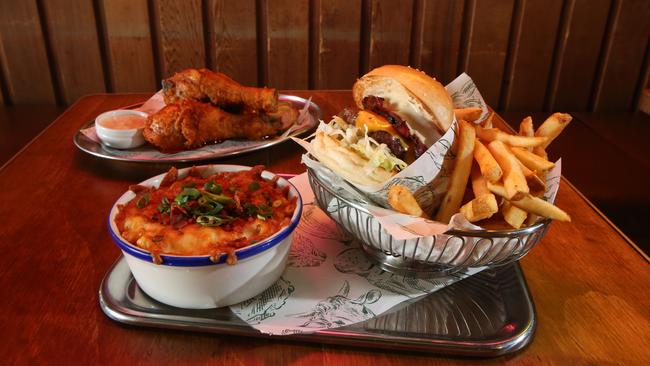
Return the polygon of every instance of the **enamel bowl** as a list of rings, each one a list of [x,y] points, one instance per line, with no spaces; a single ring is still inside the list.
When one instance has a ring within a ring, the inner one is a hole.
[[[98,136],[103,143],[108,146],[119,149],[129,149],[139,147],[145,143],[143,132],[146,120],[148,116],[147,113],[134,110],[113,110],[100,114],[95,120],[95,129]],[[124,117],[134,117],[142,120],[142,125],[135,128],[113,128],[109,122],[115,123],[115,120]]]
[[[115,223],[118,205],[125,204],[135,196],[131,191],[126,192],[114,203],[109,215],[109,231],[113,240],[121,250],[134,277],[141,289],[151,297],[159,302],[180,308],[201,309],[215,308],[235,304],[258,295],[279,279],[285,269],[293,233],[300,219],[302,208],[302,200],[296,188],[288,181],[280,177],[277,182],[279,187],[289,186],[289,197],[297,197],[296,206],[290,224],[264,240],[236,251],[237,263],[233,265],[226,264],[227,255],[223,254],[219,260],[214,262],[207,256],[191,256],[161,255],[163,264],[154,264],[150,253],[126,241],[120,234]],[[247,170],[251,167],[231,165],[207,165],[197,167],[205,176],[218,172],[227,172]],[[161,174],[140,183],[140,185],[158,187],[165,174]],[[178,170],[179,179],[186,176],[190,168]],[[270,179],[274,177],[273,173],[265,171],[261,174],[264,179]]]

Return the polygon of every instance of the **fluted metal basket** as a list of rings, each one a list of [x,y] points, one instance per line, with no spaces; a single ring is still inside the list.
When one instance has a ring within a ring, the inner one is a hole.
[[[315,196],[318,206],[348,234],[356,240],[367,254],[383,269],[395,273],[413,275],[421,277],[431,277],[447,275],[474,267],[493,267],[505,265],[523,257],[540,241],[548,229],[551,220],[545,219],[531,226],[516,230],[491,230],[467,231],[451,230],[442,235],[414,239],[400,240],[393,238],[359,201],[343,195],[341,191],[330,186],[312,169],[308,167],[308,179]]]

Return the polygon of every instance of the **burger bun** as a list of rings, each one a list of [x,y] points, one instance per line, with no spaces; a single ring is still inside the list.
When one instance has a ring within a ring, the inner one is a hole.
[[[374,96],[383,98],[389,109],[405,121],[413,132],[419,137],[428,148],[439,139],[450,127],[454,117],[452,100],[443,85],[423,72],[406,66],[398,65],[386,65],[374,69],[356,81],[353,87],[353,97],[358,107],[363,110],[363,99],[368,96]]]

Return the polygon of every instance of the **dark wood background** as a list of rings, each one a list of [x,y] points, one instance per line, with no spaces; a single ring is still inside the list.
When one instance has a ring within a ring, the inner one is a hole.
[[[84,94],[108,92],[152,92],[159,87],[161,79],[187,67],[206,67],[224,72],[246,85],[267,85],[283,89],[349,89],[356,78],[371,68],[385,64],[408,64],[419,68],[447,83],[464,70],[473,77],[490,105],[499,110],[522,111],[634,111],[641,91],[648,82],[649,66],[650,0],[308,0],[27,0],[17,1],[1,0],[0,5],[0,104],[10,105],[38,103],[68,105]]]

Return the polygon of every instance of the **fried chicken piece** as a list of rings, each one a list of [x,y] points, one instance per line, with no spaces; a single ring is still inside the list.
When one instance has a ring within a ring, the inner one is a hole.
[[[277,110],[278,94],[277,89],[269,88],[259,88],[243,86],[222,73],[216,72],[206,69],[186,69],[163,81],[163,94],[166,105],[186,99],[205,102],[209,101],[218,106],[225,109],[235,109],[270,112]]]
[[[190,100],[183,100],[178,103],[169,104],[155,114],[149,116],[143,133],[146,140],[164,152],[172,152],[187,149],[191,149],[228,139],[241,139],[258,140],[277,135],[285,128],[284,115],[277,118],[253,113],[237,114],[232,114],[225,111],[208,103],[203,103]]]

